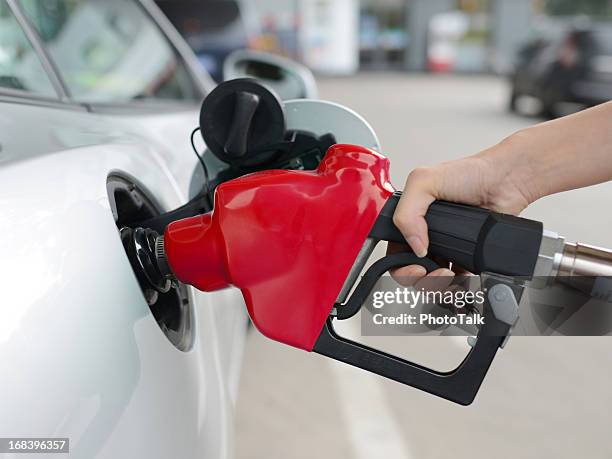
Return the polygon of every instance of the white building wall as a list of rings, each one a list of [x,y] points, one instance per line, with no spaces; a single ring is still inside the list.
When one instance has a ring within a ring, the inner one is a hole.
[[[358,41],[359,5],[358,0],[300,0],[299,6],[301,21],[298,34],[298,38],[302,52],[303,62],[315,72],[329,74],[350,74],[357,71],[359,64],[359,45]]]

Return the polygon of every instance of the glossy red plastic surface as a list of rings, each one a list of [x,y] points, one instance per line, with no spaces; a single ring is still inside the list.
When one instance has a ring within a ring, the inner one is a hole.
[[[360,249],[384,204],[393,191],[388,175],[389,162],[384,156],[363,147],[351,145],[336,145],[330,148],[316,171],[271,170],[252,174],[222,184],[215,192],[214,212],[170,223],[165,232],[165,247],[169,264],[178,279],[205,291],[213,291],[232,285],[241,289],[251,318],[258,329],[269,338],[310,351],[318,337]]]

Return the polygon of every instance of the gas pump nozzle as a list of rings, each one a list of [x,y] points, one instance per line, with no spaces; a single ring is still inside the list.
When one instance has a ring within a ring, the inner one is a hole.
[[[430,253],[458,264],[474,273],[493,273],[522,278],[533,288],[542,288],[561,282],[594,298],[612,301],[612,250],[576,242],[568,242],[556,233],[543,229],[540,223],[522,218],[501,214],[470,206],[435,201],[426,216],[429,228],[430,244]],[[388,201],[373,229],[373,235],[395,242],[403,242],[404,238],[390,222],[401,194],[397,191]],[[483,224],[474,228],[468,229],[478,221]],[[475,246],[470,246],[470,241],[475,241]],[[539,239],[539,247],[534,250]]]
[[[516,319],[508,307],[517,309],[523,287],[515,279],[533,280],[538,276],[562,277],[578,275],[612,276],[612,251],[576,244],[566,244],[562,238],[544,231],[541,223],[470,206],[438,201],[432,204],[426,216],[430,240],[429,253],[457,264],[476,274],[487,274],[483,287],[490,291],[483,307],[484,322],[471,350],[462,363],[453,371],[439,372],[338,336],[332,322],[350,317],[360,310],[379,277],[394,267],[418,264],[430,271],[438,267],[432,260],[405,251],[388,255],[372,264],[359,279],[359,274],[378,241],[406,242],[393,223],[393,215],[400,197],[389,182],[389,162],[385,157],[366,148],[350,145],[333,145],[315,171],[270,170],[247,175],[220,185],[215,192],[214,211],[170,223],[156,242],[155,255],[157,268],[163,277],[173,277],[206,292],[233,286],[241,289],[251,319],[260,332],[274,340],[336,359],[464,405],[472,402],[498,349],[502,347]]]

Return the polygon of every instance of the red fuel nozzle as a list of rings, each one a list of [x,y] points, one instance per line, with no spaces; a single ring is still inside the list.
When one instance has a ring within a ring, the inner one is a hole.
[[[385,157],[364,147],[349,145],[334,145],[315,171],[270,170],[252,174],[221,184],[216,191],[214,209],[211,213],[173,222],[165,229],[164,242],[168,263],[177,279],[205,291],[214,291],[232,285],[241,289],[250,315],[256,327],[268,337],[306,350],[311,350],[325,323],[349,271],[373,224],[393,190],[388,177],[389,162]]]
[[[224,247],[224,241],[222,235],[213,224],[213,212],[172,222],[166,229],[164,236],[165,255],[169,266],[175,277],[183,282],[194,286],[200,290],[209,292],[219,290],[228,287],[230,283],[226,268],[226,257]]]

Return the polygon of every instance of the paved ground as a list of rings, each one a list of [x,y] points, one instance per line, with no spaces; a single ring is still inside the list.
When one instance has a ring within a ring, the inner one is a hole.
[[[254,331],[249,337],[236,414],[236,458],[434,458],[451,456],[455,458],[612,458],[612,338],[513,338],[494,363],[473,406],[460,407],[356,369],[267,341]],[[365,116],[378,132],[385,153],[391,158],[394,183],[400,188],[410,170],[416,166],[464,156],[496,142],[512,132],[539,120],[507,114],[504,109],[507,88],[502,80],[478,77],[468,78],[370,74],[348,79],[322,80],[321,97],[346,104]],[[612,216],[609,212],[612,183],[544,199],[528,209],[525,214],[544,221],[546,227],[577,240],[611,246]],[[447,339],[415,337],[376,339],[375,344],[443,368],[466,349],[460,338]],[[359,325],[348,324],[347,333],[354,334]]]

